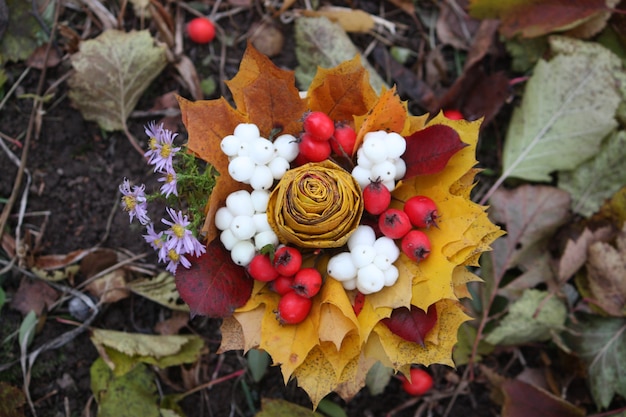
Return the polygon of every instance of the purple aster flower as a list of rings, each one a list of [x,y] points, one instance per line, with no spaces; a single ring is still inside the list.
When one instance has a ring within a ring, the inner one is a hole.
[[[164,176],[158,179],[159,182],[164,182],[160,189],[161,193],[165,195],[166,199],[171,194],[178,196],[177,189],[177,177],[176,173],[173,169],[166,172]]]
[[[143,236],[146,242],[150,244],[154,250],[160,250],[165,245],[164,232],[162,231],[157,234],[154,230],[154,224],[150,222],[147,226],[147,234]]]
[[[147,212],[147,203],[145,193],[145,185],[131,187],[128,179],[124,179],[123,183],[119,187],[119,189],[122,194],[122,208],[129,213],[130,218],[130,222],[132,222],[134,217],[136,216],[140,223],[145,225],[151,222]]]
[[[145,132],[149,139],[149,149],[144,155],[148,160],[150,164],[157,155],[159,149],[159,145],[161,141],[161,137],[163,129],[163,123],[156,127],[156,123],[153,121],[148,123],[145,127]]]
[[[162,222],[171,227],[164,232],[168,237],[168,239],[165,246],[167,250],[174,249],[179,255],[187,253],[193,254],[197,257],[206,251],[205,247],[202,245],[188,228],[191,222],[189,221],[187,216],[182,214],[182,211],[175,212],[173,208],[165,208],[173,221],[162,219]]]
[[[159,257],[163,262],[168,262],[166,270],[173,274],[175,274],[178,265],[181,264],[186,268],[188,268],[191,266],[191,262],[182,254],[178,252],[174,249],[165,250],[165,247],[160,250]]]
[[[150,153],[151,151],[146,152],[146,154],[149,158],[149,163],[155,165],[154,171],[165,172],[173,170],[173,157],[175,153],[179,151],[182,147],[173,147],[173,140],[178,134],[162,128],[158,132],[156,139],[155,150]]]

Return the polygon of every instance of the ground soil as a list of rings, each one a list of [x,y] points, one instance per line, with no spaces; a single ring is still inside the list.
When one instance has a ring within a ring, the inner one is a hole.
[[[22,233],[31,238],[27,256],[46,254],[64,254],[98,245],[137,254],[151,250],[140,238],[140,231],[129,224],[127,213],[120,211],[118,186],[125,177],[136,183],[154,182],[149,169],[122,132],[105,132],[92,122],[85,121],[67,97],[67,86],[62,82],[54,91],[54,100],[44,107],[39,134],[32,138],[26,165],[31,181],[26,202],[26,217]],[[86,333],[82,333],[59,349],[45,352],[35,363],[29,389],[39,417],[82,416],[89,409],[94,416],[95,405],[91,399],[89,367],[98,356]],[[247,376],[227,381],[186,398],[181,404],[187,416],[250,416],[254,414],[244,395],[244,384],[248,388],[253,406],[258,410],[261,398],[284,398],[302,405],[310,405],[305,393],[292,382],[285,388],[278,368],[270,368],[261,382],[256,383]],[[405,404],[408,408],[393,415],[412,417],[419,410],[425,415],[443,415],[450,400],[456,382],[463,371],[435,365],[432,369],[436,383],[434,390],[419,403],[401,391],[399,380],[393,379],[383,394],[373,396],[365,389],[347,404],[335,396],[330,396],[344,407],[349,416],[382,416]],[[170,311],[141,297],[131,295],[126,299],[105,307],[93,323],[93,327],[138,332],[151,332],[157,322],[170,316]],[[199,380],[207,382],[213,375],[224,376],[246,367],[241,352],[216,353],[220,341],[219,320],[195,317],[183,332],[195,332],[206,339],[209,349],[197,369]],[[0,132],[22,142],[30,120],[32,100],[19,97],[21,93],[35,93],[41,71],[32,70],[22,82],[16,94],[7,102],[0,115]],[[457,398],[449,415],[486,416],[497,415],[499,408],[488,399],[489,394],[484,384],[474,383]],[[0,353],[0,364],[20,358],[16,337],[11,338],[23,317],[7,303],[0,313],[0,341],[4,341]],[[172,90],[187,94],[176,81],[174,72],[170,67],[158,77],[136,108],[150,109],[156,97]],[[65,304],[50,313],[35,340],[33,348],[73,328],[57,319],[70,317]],[[4,152],[0,152],[0,198],[7,198],[12,190],[17,168]],[[190,377],[177,368],[159,379],[162,392],[177,392]],[[285,26],[288,44],[274,62],[292,70],[296,64],[290,27]],[[231,79],[247,43],[242,41],[228,48],[226,76]],[[2,284],[10,298],[25,277],[19,272],[5,274]],[[18,387],[24,383],[18,364],[0,374],[0,378]],[[150,118],[130,118],[130,131],[145,146],[143,127]],[[7,65],[10,87],[25,68],[25,63]],[[50,85],[68,70],[61,65],[47,70],[46,84]],[[188,55],[197,62],[207,53],[207,47],[189,46]],[[9,223],[8,235],[15,234],[17,202]],[[18,146],[9,144],[11,151],[20,157],[22,149]],[[246,25],[255,15],[245,15],[239,25]],[[374,10],[377,2],[359,2]],[[213,63],[209,70],[217,70],[217,63]],[[179,125],[181,136],[185,135],[183,126]],[[25,406],[26,415],[32,414]]]

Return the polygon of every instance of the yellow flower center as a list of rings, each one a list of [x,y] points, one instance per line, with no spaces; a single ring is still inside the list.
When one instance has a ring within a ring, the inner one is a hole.
[[[171,260],[175,262],[177,262],[178,261],[180,257],[178,253],[173,249],[171,249],[168,251],[168,255]]]
[[[150,137],[149,144],[149,148],[153,151],[157,149],[157,141],[156,137]]]
[[[128,211],[134,210],[136,206],[136,201],[135,197],[131,196],[123,196],[122,199],[124,203],[125,206],[125,210]]]
[[[165,178],[166,183],[171,183],[174,179],[174,178],[173,174],[169,173],[168,172]]]
[[[167,144],[164,144],[161,149],[160,154],[161,157],[166,158],[170,156],[171,152],[171,146]]]
[[[185,228],[177,224],[176,224],[172,226],[172,230],[174,234],[175,234],[177,238],[181,238],[184,236],[185,232]]]

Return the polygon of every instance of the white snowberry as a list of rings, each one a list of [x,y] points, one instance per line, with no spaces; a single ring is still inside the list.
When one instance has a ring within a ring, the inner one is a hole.
[[[351,249],[350,253],[355,266],[358,268],[361,268],[372,263],[376,255],[376,251],[374,249],[372,245],[357,245]]]
[[[387,157],[387,150],[384,137],[377,135],[367,136],[370,134],[366,135],[362,146],[364,155],[374,164],[380,162],[384,161]]]
[[[260,133],[258,128],[255,124],[249,123],[242,123],[235,127],[234,131],[234,135],[244,140],[251,140],[260,137]]]
[[[327,267],[327,273],[335,279],[342,282],[355,278],[357,274],[357,269],[355,265],[349,252],[342,252],[330,258]]]
[[[256,250],[260,251],[264,247],[268,245],[272,245],[276,246],[279,242],[277,235],[271,230],[267,230],[262,232],[258,233],[254,236],[254,242]]]
[[[355,179],[363,190],[371,181],[371,171],[357,164],[352,170],[351,174]]]
[[[222,151],[228,156],[237,156],[240,147],[241,139],[236,136],[232,135],[228,135],[221,140],[220,146]]]
[[[249,192],[245,190],[241,190],[230,193],[226,199],[226,206],[235,217],[240,215],[247,216],[252,216],[255,211],[251,196]]]
[[[391,132],[386,135],[385,141],[387,150],[387,157],[392,159],[397,158],[403,155],[406,150],[406,139],[399,134],[395,132]]]
[[[265,213],[268,205],[270,194],[267,190],[253,190],[250,194],[254,209],[256,213]]]
[[[254,161],[248,156],[238,156],[229,161],[228,171],[231,177],[235,180],[239,182],[245,183],[249,183],[254,173],[255,165]]]
[[[394,164],[391,160],[385,160],[372,166],[371,171],[371,178],[376,180],[385,181],[391,181],[395,180],[396,172],[396,168]]]
[[[373,246],[377,254],[382,254],[389,258],[392,263],[396,261],[400,253],[400,249],[392,239],[385,236],[382,236],[374,242]]]
[[[399,158],[394,160],[394,164],[396,169],[396,173],[395,180],[399,180],[403,178],[405,176],[406,172],[406,165],[405,161],[401,158]]]
[[[380,270],[385,271],[391,267],[392,266],[392,262],[389,257],[383,254],[376,254],[372,262],[373,264],[377,266]]]
[[[366,245],[373,246],[376,240],[376,236],[374,231],[372,227],[365,225],[359,225],[349,238],[347,243],[348,249],[352,251],[355,246],[362,245]]]
[[[279,180],[282,178],[290,167],[289,162],[284,157],[280,156],[276,156],[273,160],[270,161],[267,165],[270,170],[272,174],[274,179]]]
[[[359,269],[357,275],[357,289],[362,293],[366,295],[374,293],[380,291],[384,286],[385,282],[384,273],[377,267],[373,263]]]
[[[229,228],[232,232],[234,236],[241,240],[251,239],[255,235],[256,229],[252,217],[248,216],[241,215],[235,217],[232,221]]]
[[[276,151],[277,155],[285,159],[289,162],[292,162],[298,156],[299,152],[299,146],[296,138],[292,135],[288,134],[284,134],[276,138],[273,143]]]
[[[386,270],[383,271],[384,274],[385,286],[390,286],[394,285],[399,277],[399,273],[398,268],[392,265],[391,267]]]
[[[358,279],[354,278],[342,282],[343,288],[348,291],[349,291],[353,290],[357,288],[357,280]]]
[[[249,239],[244,241],[239,241],[231,250],[231,260],[238,265],[243,266],[247,266],[251,261],[255,255],[255,248],[253,243]]]
[[[256,138],[250,142],[251,144],[250,153],[249,155],[252,159],[257,165],[264,165],[269,163],[273,159],[275,155],[275,151],[274,146],[270,141],[264,138]]]
[[[364,152],[362,147],[360,147],[357,152],[357,165],[361,166],[361,167],[369,170],[374,165],[370,159],[365,156]]]
[[[229,228],[232,221],[234,217],[231,211],[226,207],[220,207],[215,214],[215,226],[220,230],[225,230]]]
[[[220,233],[220,240],[223,245],[226,249],[227,250],[232,250],[233,248],[240,240],[235,237],[230,229],[226,229]]]
[[[254,190],[268,190],[272,187],[274,180],[272,173],[269,167],[265,165],[258,165],[254,168],[252,176],[250,180],[250,184]]]
[[[272,230],[270,225],[267,219],[267,214],[265,213],[257,213],[252,216],[252,217],[257,233],[264,232],[262,231]]]

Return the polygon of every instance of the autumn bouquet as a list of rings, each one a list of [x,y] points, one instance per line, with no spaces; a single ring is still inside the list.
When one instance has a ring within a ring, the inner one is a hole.
[[[378,94],[369,85],[369,76],[357,57],[332,69],[319,69],[306,94],[297,91],[293,72],[280,69],[249,45],[237,75],[227,83],[236,107],[232,107],[225,98],[192,102],[179,97],[183,120],[188,132],[187,155],[207,162],[215,171],[215,183],[204,194],[208,199],[203,213],[188,216],[181,211],[168,209],[170,218],[162,222],[170,228],[158,234],[141,212],[134,214],[149,227],[147,237],[175,275],[178,291],[193,313],[223,318],[221,351],[254,348],[265,350],[282,372],[285,382],[294,376],[315,405],[332,390],[348,400],[364,386],[367,372],[377,362],[408,375],[412,364],[452,363],[452,353],[460,324],[469,319],[458,300],[469,295],[466,284],[479,279],[467,269],[478,264],[478,258],[502,232],[486,218],[485,208],[469,200],[476,173],[475,149],[480,122],[455,121],[439,116],[411,116],[393,88]],[[172,133],[150,124],[145,131],[153,138],[149,157],[157,170],[164,172],[164,191],[176,174],[162,158],[173,150]],[[127,211],[146,203],[142,188],[122,186]]]

